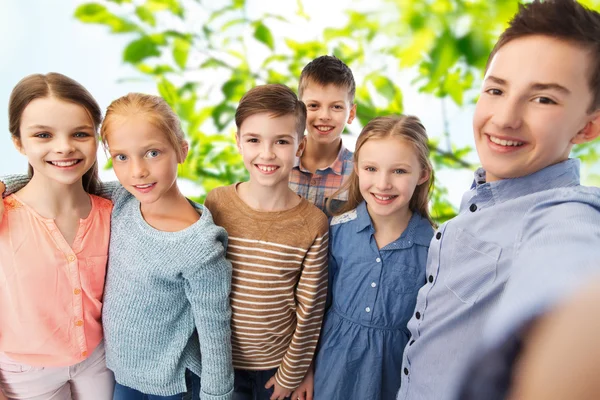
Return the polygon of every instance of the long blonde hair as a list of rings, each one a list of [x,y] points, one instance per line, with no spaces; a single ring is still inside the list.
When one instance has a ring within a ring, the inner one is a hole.
[[[412,144],[417,156],[422,170],[429,172],[429,179],[417,186],[409,203],[410,210],[418,213],[430,222],[432,226],[436,226],[429,212],[429,199],[434,183],[434,172],[429,157],[428,137],[425,129],[420,120],[416,116],[400,115],[398,116],[387,116],[374,118],[362,130],[357,140],[353,159],[354,165],[357,165],[361,147],[370,139],[380,139],[392,137],[404,140]],[[330,199],[327,204],[328,211],[334,215],[339,215],[356,208],[364,199],[360,192],[358,176],[354,167],[349,178],[342,186]],[[332,209],[331,199],[346,191],[348,192],[348,201],[338,208]]]

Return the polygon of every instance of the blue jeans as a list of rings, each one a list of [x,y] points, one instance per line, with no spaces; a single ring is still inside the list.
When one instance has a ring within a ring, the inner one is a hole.
[[[266,389],[265,386],[269,379],[274,376],[278,369],[276,368],[270,370],[256,371],[250,370],[234,369],[234,389],[233,400],[269,400],[274,391],[273,387]],[[288,396],[286,399],[290,399]]]
[[[116,383],[113,396],[113,400],[176,400],[193,399],[195,400],[200,399],[200,378],[186,369],[186,383],[188,388],[187,392],[169,396],[164,396],[145,394],[132,388]],[[191,390],[191,398],[190,395],[190,388]]]

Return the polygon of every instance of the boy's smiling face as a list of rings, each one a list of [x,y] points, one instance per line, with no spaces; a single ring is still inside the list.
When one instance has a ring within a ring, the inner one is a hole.
[[[600,110],[589,113],[593,95],[589,85],[590,53],[583,48],[565,41],[539,35],[533,35],[512,40],[499,49],[492,60],[486,73],[480,97],[477,103],[473,123],[476,148],[488,182],[502,179],[522,177],[567,159],[573,145],[590,141],[600,135]]]
[[[301,99],[305,104],[307,108],[307,122],[306,127],[309,139],[320,144],[338,143],[340,136],[343,131],[346,124],[352,122],[355,116],[356,110],[356,106],[349,101],[348,88],[338,86],[331,84],[324,86],[309,80],[305,89],[303,90]]]

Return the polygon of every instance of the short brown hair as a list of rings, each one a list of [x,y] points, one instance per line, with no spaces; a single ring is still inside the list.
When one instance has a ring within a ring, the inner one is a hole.
[[[115,121],[132,115],[141,114],[145,116],[151,124],[164,133],[175,150],[178,156],[180,162],[182,162],[184,157],[184,150],[185,138],[182,130],[180,121],[177,115],[162,97],[148,94],[136,93],[130,93],[115,100],[108,106],[104,122],[101,129],[101,137],[104,144],[106,145],[111,126]]]
[[[238,132],[243,122],[248,118],[253,115],[261,113],[267,113],[274,117],[278,117],[288,115],[294,115],[296,122],[296,131],[300,140],[303,138],[306,125],[307,112],[305,104],[300,101],[296,95],[289,87],[279,84],[268,84],[257,86],[248,91],[242,98],[236,110],[235,116],[235,120]]]
[[[509,23],[509,27],[501,34],[488,59],[486,70],[497,51],[503,46],[512,40],[533,35],[542,35],[570,42],[590,51],[590,67],[589,85],[593,96],[593,100],[589,110],[590,112],[600,108],[600,13],[585,7],[574,0],[549,0],[543,1],[535,0],[528,4],[519,4],[519,10]]]
[[[335,56],[323,55],[309,62],[303,69],[300,77],[298,89],[299,97],[302,98],[303,92],[311,81],[319,85],[324,86],[331,84],[338,87],[347,89],[350,105],[354,102],[356,86],[352,71],[347,65]]]
[[[362,146],[370,139],[396,138],[410,143],[413,147],[422,170],[429,172],[429,179],[417,186],[409,203],[409,210],[417,212],[434,226],[436,226],[429,212],[429,198],[434,185],[434,172],[429,157],[428,136],[425,128],[417,117],[408,115],[399,115],[397,116],[386,116],[373,118],[363,129],[357,139],[353,158],[354,166],[358,165],[358,159]],[[327,205],[329,211],[334,215],[339,215],[356,208],[365,199],[361,195],[358,176],[354,168],[349,178],[331,198],[336,198],[338,194],[348,191],[348,201],[339,208],[334,210],[330,199]]]
[[[98,104],[88,90],[76,81],[62,74],[52,72],[47,74],[32,74],[19,81],[12,91],[9,100],[9,130],[14,141],[20,142],[21,138],[20,126],[23,112],[30,102],[36,99],[53,97],[60,100],[81,106],[85,109],[93,123],[96,134],[102,121],[102,111]],[[83,175],[82,180],[84,190],[89,193],[95,194],[99,186],[98,169],[97,161],[95,161],[91,168]],[[30,164],[29,169],[29,176],[34,175]]]

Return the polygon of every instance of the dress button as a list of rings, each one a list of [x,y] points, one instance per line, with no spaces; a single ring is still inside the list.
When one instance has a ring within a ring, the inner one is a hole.
[[[370,307],[366,307],[365,310],[368,314],[371,310]]]
[[[75,322],[75,325],[78,326],[83,326],[83,321],[79,320]]]
[[[77,295],[81,294],[81,290],[79,289],[74,289],[74,291],[73,291],[75,295]]]
[[[415,317],[418,319],[420,319],[421,315],[420,312],[417,311],[415,314]]]
[[[442,235],[441,232],[437,232],[435,237],[436,237],[437,240],[440,240]]]
[[[469,208],[471,212],[475,212],[477,209],[477,205],[473,203],[474,204],[471,204]]]
[[[409,370],[406,368],[404,368],[404,374],[407,375],[409,374]]]
[[[434,279],[432,275],[429,275],[428,279],[429,283],[432,283]]]
[[[382,261],[381,260],[378,256],[376,259],[377,264],[378,263]]]
[[[69,255],[67,258],[68,261],[71,262],[75,261],[76,257],[73,255]]]
[[[371,287],[375,288],[377,285],[375,282],[372,282],[371,285]]]

